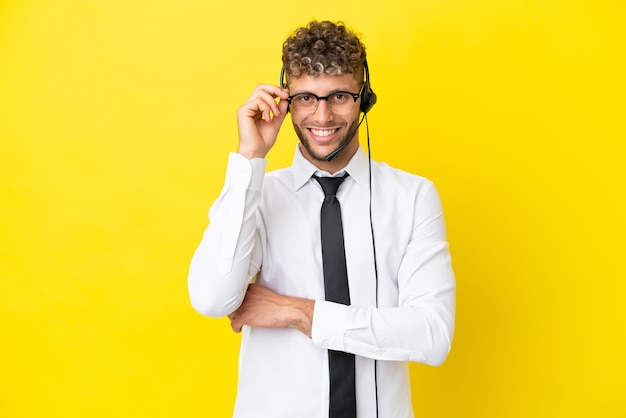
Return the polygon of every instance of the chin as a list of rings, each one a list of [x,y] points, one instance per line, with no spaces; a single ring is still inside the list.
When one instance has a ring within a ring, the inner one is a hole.
[[[307,154],[313,159],[317,161],[326,161],[326,157],[339,147],[330,147],[322,149],[313,149],[310,144],[305,142],[301,142]]]
[[[342,137],[337,141],[332,144],[328,144],[327,146],[317,146],[296,127],[296,132],[302,145],[308,156],[317,161],[326,161],[326,157],[341,147],[347,148],[352,139],[354,139],[354,132],[349,136]]]

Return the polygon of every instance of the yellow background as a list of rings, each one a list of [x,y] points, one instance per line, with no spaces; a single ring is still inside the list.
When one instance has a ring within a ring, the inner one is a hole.
[[[207,210],[221,188],[228,151],[237,149],[235,111],[258,83],[278,83],[281,43],[292,30],[312,18],[342,20],[362,34],[368,49],[372,85],[380,100],[369,115],[373,157],[432,179],[442,194],[458,286],[457,328],[452,352],[443,367],[411,366],[417,417],[626,417],[626,354],[625,189],[626,5],[623,1],[559,0],[398,0],[322,1],[304,3],[241,1],[4,0],[0,8],[0,417],[228,417],[234,400],[239,336],[231,332],[226,319],[206,319],[190,309],[185,282],[189,260],[207,223]],[[288,121],[269,157],[271,169],[289,164],[296,141]]]

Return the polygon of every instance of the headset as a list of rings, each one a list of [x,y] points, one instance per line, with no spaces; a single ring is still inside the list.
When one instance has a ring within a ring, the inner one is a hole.
[[[365,76],[365,81],[360,95],[361,99],[360,107],[360,111],[365,114],[370,111],[374,104],[376,103],[377,99],[376,93],[371,88],[369,72],[367,61],[368,60],[364,60],[363,64]],[[285,76],[285,67],[283,66],[280,73],[280,81],[279,85],[283,88],[287,87]]]
[[[368,158],[369,184],[369,217],[372,242],[375,282],[375,305],[378,309],[379,303],[378,297],[379,295],[379,286],[377,257],[374,233],[372,210],[372,171],[371,150],[370,143],[369,126],[367,122],[367,114],[371,109],[378,99],[371,87],[367,59],[363,63],[365,79],[360,96],[361,97],[360,110],[363,114],[359,126],[365,119],[366,123],[367,138]],[[378,360],[374,360],[374,375],[375,391],[376,417],[378,418],[379,414],[378,383],[377,374],[378,367],[377,366]],[[325,157],[325,160],[329,162],[337,156],[348,144],[348,142]],[[283,89],[287,87],[285,76],[285,68],[283,65],[280,75],[280,85]]]
[[[361,95],[361,99],[360,110],[365,114],[370,111],[374,104],[376,103],[377,99],[376,93],[372,89],[370,83],[370,78],[367,60],[364,60],[363,67],[364,65],[365,78],[365,82],[362,91]]]

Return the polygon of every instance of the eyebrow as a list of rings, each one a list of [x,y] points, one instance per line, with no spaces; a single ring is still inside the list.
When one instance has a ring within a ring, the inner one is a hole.
[[[319,94],[311,92],[312,91],[301,91],[295,92],[290,96],[294,96],[300,94],[308,94],[313,95],[319,97],[323,97],[334,94],[335,93],[341,92],[352,93],[348,88],[339,88],[337,89],[331,90],[331,91],[324,95]]]

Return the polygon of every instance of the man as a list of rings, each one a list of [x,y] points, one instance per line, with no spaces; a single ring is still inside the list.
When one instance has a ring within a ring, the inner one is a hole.
[[[198,312],[213,317],[229,316],[234,332],[243,331],[235,417],[300,418],[400,418],[413,416],[407,361],[439,365],[449,352],[454,326],[455,285],[439,197],[431,181],[369,160],[357,139],[360,120],[376,101],[368,79],[365,48],[357,36],[340,23],[313,22],[295,31],[283,44],[283,86],[259,85],[238,111],[239,147],[229,158],[225,186],[209,212],[211,222],[191,262],[188,284],[191,303]],[[299,140],[292,166],[265,174],[265,157],[271,149],[288,111]],[[338,183],[338,191],[328,191],[325,183]],[[329,294],[343,287],[342,296]],[[334,237],[343,230],[343,239]]]

